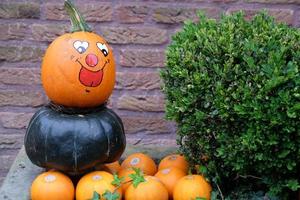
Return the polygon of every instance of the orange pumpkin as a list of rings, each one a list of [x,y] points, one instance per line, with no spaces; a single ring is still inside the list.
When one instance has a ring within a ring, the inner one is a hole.
[[[138,168],[142,170],[146,175],[154,175],[157,171],[157,167],[153,159],[149,157],[149,156],[142,153],[134,153],[129,156],[122,162],[121,167],[124,168]]]
[[[42,84],[47,95],[53,102],[64,106],[73,107],[94,107],[99,105],[105,103],[111,94],[115,83],[115,63],[112,50],[105,40],[100,36],[92,32],[74,6],[68,1],[66,1],[65,6],[71,18],[74,33],[67,33],[55,39],[47,49],[42,62],[41,74]]]
[[[102,196],[105,192],[107,190],[113,193],[116,188],[115,186],[111,184],[114,179],[112,174],[109,173],[104,171],[94,171],[83,176],[79,181],[76,187],[76,200],[83,200],[92,199],[94,192],[96,192]],[[122,194],[120,189],[116,191],[119,193],[120,197],[121,200]]]
[[[67,176],[59,172],[51,170],[52,171],[45,172],[39,175],[33,182],[31,186],[31,199],[34,200],[47,200],[51,199],[60,200],[73,200],[74,198],[74,193],[75,191],[74,186],[70,178]]]
[[[135,171],[131,168],[127,168],[125,169],[121,169],[118,173],[118,177],[120,178],[124,178],[124,180],[122,186],[122,193],[125,194],[125,192],[129,186],[130,186],[131,182],[128,182],[132,180],[129,176],[131,174],[135,174]]]
[[[187,175],[181,170],[177,168],[173,167],[170,168],[166,168],[159,171],[155,174],[155,177],[159,178],[159,179],[165,186],[168,191],[169,195],[169,197],[172,197],[173,195],[173,191],[175,186],[179,179]]]
[[[205,179],[203,176],[199,175],[190,175],[182,177],[175,186],[173,193],[173,199],[176,200],[188,200],[195,199],[198,197],[205,198],[208,200],[210,200],[211,191],[212,189],[210,185]]]
[[[186,174],[188,171],[189,166],[184,156],[177,154],[172,154],[174,155],[169,155],[163,158],[159,164],[158,169],[159,170],[171,167],[175,167],[180,169],[184,171]]]
[[[118,173],[119,170],[121,170],[121,167],[119,161],[115,161],[115,162],[104,164],[99,165],[95,167],[97,171],[98,170],[101,170],[111,173],[111,174]]]
[[[168,192],[164,185],[161,183],[157,177],[149,176],[145,176],[145,182],[139,183],[139,185],[135,188],[132,183],[127,189],[125,193],[125,199],[128,200],[168,200]]]

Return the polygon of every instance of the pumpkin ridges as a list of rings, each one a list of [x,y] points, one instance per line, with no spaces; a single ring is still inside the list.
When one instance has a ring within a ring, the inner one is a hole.
[[[105,131],[104,132],[104,136],[105,134],[106,140],[107,150],[105,154],[107,156],[109,156],[110,152],[110,146],[109,137]],[[100,119],[95,117],[95,119],[100,123],[98,123],[103,131],[104,129],[105,130],[104,126],[102,122],[102,117],[100,121]]]
[[[114,121],[118,123],[122,130],[122,133],[125,133],[124,126],[122,122],[122,119],[116,114],[110,110],[107,110],[110,115],[114,120]],[[126,140],[125,134],[121,134],[123,135],[120,135],[121,139],[117,141],[125,141],[125,142],[122,143],[122,147],[124,151],[126,147]],[[120,144],[116,145],[113,145],[117,148],[120,148]],[[107,162],[112,162],[115,160],[112,160],[108,159]],[[114,157],[116,156],[112,156],[111,154],[109,154],[109,158],[110,156]],[[117,157],[118,157],[122,156],[120,155],[118,156]]]
[[[107,114],[112,118],[105,120],[106,122],[113,121],[117,123],[122,130],[122,131],[120,132],[124,134],[118,134],[119,138],[117,140],[115,136],[113,137],[110,135],[108,135],[108,141],[119,141],[120,142],[114,144],[115,145],[110,144],[112,145],[108,145],[113,148],[113,149],[110,149],[109,153],[108,151],[109,158],[112,157],[117,157],[117,158],[121,156],[121,154],[117,155],[112,155],[111,152],[116,152],[114,149],[116,148],[120,149],[120,148],[124,150],[119,152],[123,152],[125,149],[126,145],[126,138],[124,132],[124,127],[121,118],[117,117],[117,115],[111,110],[107,109]],[[111,163],[109,162],[114,162],[115,160],[108,159],[106,162]],[[121,144],[120,141],[125,141],[125,142],[121,142]],[[100,123],[103,123],[104,119],[103,121]],[[103,124],[102,125],[103,127]]]
[[[26,154],[27,152],[26,146],[26,141],[30,141],[31,140],[27,138],[29,137],[28,130],[30,130],[31,129],[33,125],[35,125],[37,119],[38,121],[38,117],[46,112],[46,110],[42,110],[42,109],[40,110],[33,115],[27,128],[26,131],[24,138],[24,143]],[[39,166],[45,167],[39,162],[35,163]],[[29,145],[29,147],[30,149],[36,147],[34,146]],[[33,150],[34,152],[38,152],[34,149]],[[39,133],[37,134],[42,134],[40,133]],[[45,160],[44,161],[45,163]]]
[[[30,122],[26,134],[24,143],[26,152],[30,160],[36,165],[47,168],[55,168],[70,173],[81,173],[90,168],[92,168],[98,163],[108,162],[108,160],[117,160],[124,150],[125,145],[124,134],[120,125],[123,122],[116,123],[113,118],[110,117],[111,114],[107,112],[107,108],[97,112],[89,114],[77,115],[71,115],[59,113],[47,107],[42,107]],[[78,159],[78,166],[76,171],[74,167],[73,152],[74,134],[77,133],[77,142],[80,146],[75,147],[81,155]],[[119,141],[112,141],[110,145],[117,145],[109,150],[112,152],[107,157],[106,152],[108,147],[105,147],[107,139],[104,135],[104,131]],[[107,124],[104,130],[100,129],[99,119]],[[47,146],[45,146],[45,136],[47,133]],[[39,115],[37,114],[41,111],[43,114]],[[47,162],[45,162],[45,158],[47,155]],[[103,142],[103,137],[105,138]]]
[[[116,118],[116,121],[122,121],[122,119],[115,113],[108,110],[109,113],[115,118]],[[124,130],[124,126],[122,122],[120,125],[122,126],[123,132],[126,132]]]

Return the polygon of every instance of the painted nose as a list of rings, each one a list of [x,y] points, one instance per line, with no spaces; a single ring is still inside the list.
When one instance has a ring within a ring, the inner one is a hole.
[[[97,65],[98,61],[98,59],[96,55],[92,54],[88,54],[86,57],[85,62],[86,60],[86,64],[90,67],[95,67]]]

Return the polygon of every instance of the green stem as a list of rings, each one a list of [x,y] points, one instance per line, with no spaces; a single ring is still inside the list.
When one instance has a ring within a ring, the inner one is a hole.
[[[84,31],[85,32],[89,32],[93,31],[91,29],[86,22],[83,17],[79,12],[77,8],[74,5],[71,0],[65,0],[64,7],[70,17],[71,22],[72,26],[72,32]]]

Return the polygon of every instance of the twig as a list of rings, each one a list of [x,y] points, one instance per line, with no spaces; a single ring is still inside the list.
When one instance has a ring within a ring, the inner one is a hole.
[[[220,188],[218,184],[216,183],[219,193],[220,191],[221,199],[224,200],[224,197]]]
[[[122,183],[114,189],[112,193],[114,193],[124,184],[132,182],[134,180],[130,180]]]
[[[239,178],[240,177],[246,179],[246,178],[250,178],[262,180],[262,178],[252,175],[240,175],[238,174],[236,178],[235,179],[235,180]]]

